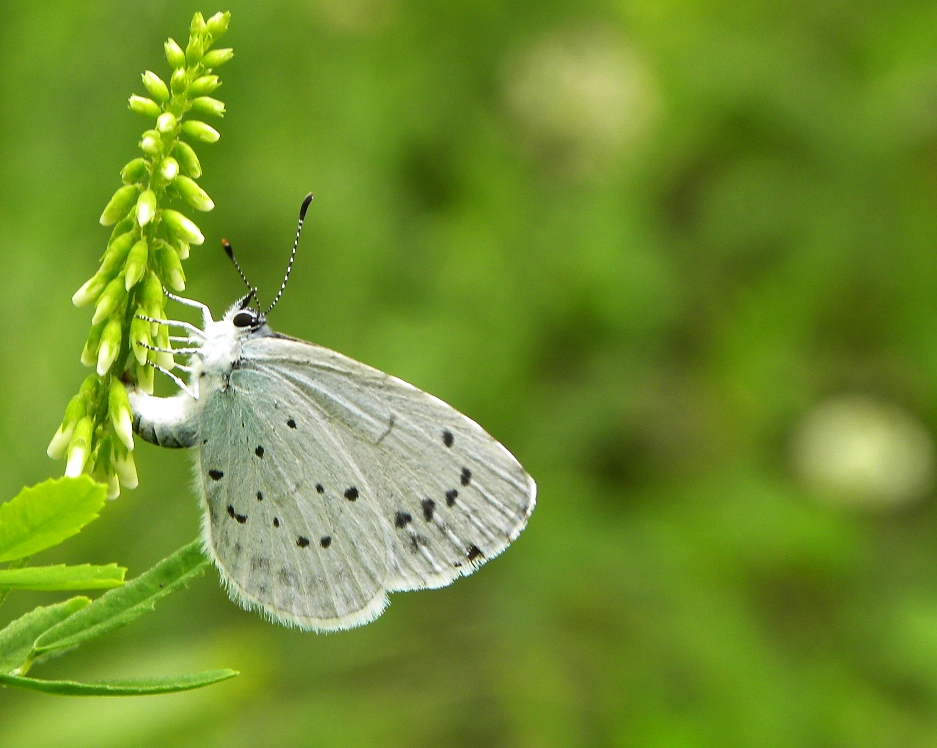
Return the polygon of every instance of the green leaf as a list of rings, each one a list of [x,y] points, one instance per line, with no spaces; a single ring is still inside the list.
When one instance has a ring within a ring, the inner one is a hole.
[[[225,669],[180,676],[100,681],[85,683],[64,680],[56,681],[31,678],[0,673],[0,684],[19,687],[59,695],[86,696],[123,696],[148,695],[170,693],[195,689],[225,680],[238,675],[238,671]]]
[[[90,598],[79,596],[50,606],[41,606],[36,608],[10,623],[0,633],[0,674],[12,671],[25,663],[30,655],[35,641],[42,633],[91,603]]]
[[[42,590],[68,590],[113,588],[123,584],[126,569],[113,564],[95,566],[87,564],[72,566],[61,564],[53,566],[29,567],[14,569],[0,569],[0,588],[8,588]]]
[[[55,649],[71,647],[124,626],[141,615],[152,610],[158,600],[187,585],[190,580],[203,572],[208,561],[202,553],[200,541],[195,541],[180,549],[139,576],[117,589],[107,592],[81,611],[45,632],[35,643],[34,650],[36,654]]]
[[[104,504],[106,487],[96,483],[87,476],[44,481],[32,487],[24,488],[17,496],[0,506],[0,562],[10,561],[31,555],[59,543],[80,531],[83,526],[95,519]]]

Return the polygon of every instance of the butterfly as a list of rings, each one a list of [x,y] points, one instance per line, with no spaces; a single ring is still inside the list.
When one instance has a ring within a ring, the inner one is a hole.
[[[311,194],[304,200],[286,276],[273,303],[264,311],[252,306],[257,294],[241,270],[227,241],[222,244],[250,290],[216,322],[205,305],[167,293],[167,297],[202,311],[202,328],[182,321],[150,320],[185,329],[185,346],[173,352],[190,356],[188,382],[165,370],[181,390],[171,397],[156,397],[134,387],[130,393],[134,430],[144,440],[164,447],[194,447],[203,516],[203,543],[233,600],[282,624],[315,631],[346,629],[367,623],[383,613],[389,592],[446,586],[502,552],[522,532],[536,503],[536,484],[512,454],[475,422],[437,398],[397,378],[321,346],[271,331],[266,318],[281,296],[291,271]]]

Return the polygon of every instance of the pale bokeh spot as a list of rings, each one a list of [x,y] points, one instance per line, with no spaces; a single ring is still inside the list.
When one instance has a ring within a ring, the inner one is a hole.
[[[617,34],[605,28],[562,32],[541,39],[510,59],[506,65],[504,94],[507,106],[520,131],[526,151],[567,176],[585,178],[604,172],[619,162],[649,130],[659,106],[657,86],[646,63],[635,48]]]
[[[793,462],[796,471],[809,487],[825,500],[842,506],[873,509],[896,508],[925,498],[933,488],[935,469],[935,450],[931,435],[913,415],[894,405],[863,395],[855,394],[830,399],[815,406],[804,418],[795,435],[793,446]]]

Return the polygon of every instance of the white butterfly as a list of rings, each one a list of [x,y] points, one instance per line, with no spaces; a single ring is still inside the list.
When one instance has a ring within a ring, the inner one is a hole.
[[[131,390],[134,430],[145,440],[165,447],[196,447],[203,509],[203,542],[233,599],[246,608],[256,608],[277,622],[310,630],[345,629],[370,622],[386,608],[388,592],[445,586],[503,551],[525,526],[535,504],[536,484],[507,449],[471,420],[442,401],[401,380],[325,348],[270,331],[265,317],[281,295],[287,279],[266,311],[252,310],[253,289],[215,322],[205,305],[168,295],[203,312],[203,330],[183,322],[165,322],[188,330],[184,352],[192,356],[188,384],[167,371],[182,390],[169,399]],[[303,202],[290,269],[311,195]]]

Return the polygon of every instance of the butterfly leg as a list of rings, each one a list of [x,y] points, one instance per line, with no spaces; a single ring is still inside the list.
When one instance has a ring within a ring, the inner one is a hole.
[[[203,331],[188,322],[180,321],[159,319],[143,315],[136,315],[137,318],[153,323],[161,324],[173,327],[179,327],[189,332],[191,336],[197,340],[204,340],[205,336]]]
[[[198,347],[176,348],[167,348],[155,346],[139,341],[139,345],[145,349],[161,353],[168,353],[176,355],[190,355],[198,353],[201,349]],[[184,338],[185,342],[190,342],[189,338]]]
[[[202,313],[203,326],[206,326],[213,321],[209,308],[204,304],[195,300],[185,298],[172,293],[163,287],[164,295],[169,299],[190,307],[198,309]]]
[[[179,377],[165,368],[151,361],[147,361],[147,364],[151,366],[156,370],[170,378],[179,388],[194,400],[198,400],[197,383],[191,388]],[[178,368],[190,371],[189,367],[178,366]]]

